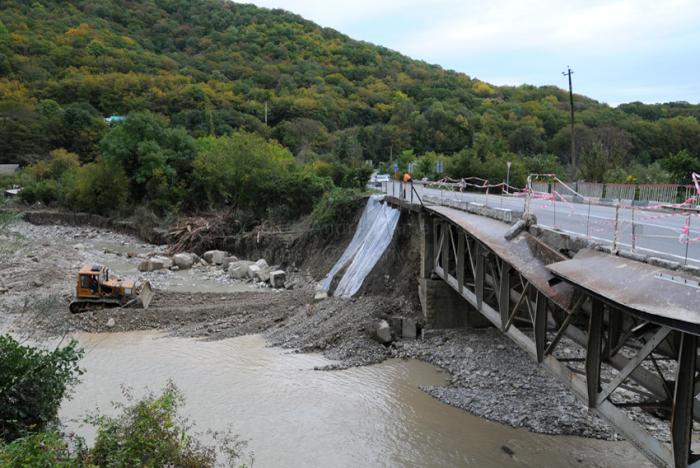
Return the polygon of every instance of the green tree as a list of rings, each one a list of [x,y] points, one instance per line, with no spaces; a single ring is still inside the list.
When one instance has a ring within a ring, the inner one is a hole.
[[[700,159],[697,157],[690,154],[687,150],[684,149],[676,153],[670,155],[661,161],[662,165],[670,174],[671,179],[674,183],[681,184],[687,184],[691,182],[691,174],[694,172],[700,172]]]
[[[181,129],[168,128],[166,119],[150,112],[135,112],[129,114],[124,122],[111,129],[102,140],[101,147],[105,161],[122,167],[124,172],[129,178],[128,186],[131,199],[135,202],[145,201],[162,212],[180,201],[184,194],[185,189],[191,187],[191,167],[196,151],[193,139]]]

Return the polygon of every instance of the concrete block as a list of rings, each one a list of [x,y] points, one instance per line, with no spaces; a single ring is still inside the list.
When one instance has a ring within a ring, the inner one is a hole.
[[[507,223],[511,223],[513,218],[512,212],[510,209],[500,208],[494,208],[493,210],[496,217],[498,219]]]
[[[691,274],[695,276],[700,276],[700,267],[695,266],[691,265],[683,265],[685,266],[681,266],[681,271]]]
[[[403,322],[403,317],[393,316],[389,319],[390,326],[395,336],[401,336],[402,332]]]
[[[635,252],[625,250],[621,250],[617,252],[618,256],[640,262],[642,262],[646,263],[648,260],[648,256]]]
[[[417,335],[417,320],[410,318],[404,318],[402,324],[402,329],[401,336],[405,339],[416,339]]]
[[[671,270],[677,270],[681,265],[677,262],[657,257],[649,257],[647,261],[649,264],[663,268]]]
[[[281,289],[285,287],[286,275],[285,271],[281,270],[274,270],[269,275],[270,284],[273,288],[277,289]]]

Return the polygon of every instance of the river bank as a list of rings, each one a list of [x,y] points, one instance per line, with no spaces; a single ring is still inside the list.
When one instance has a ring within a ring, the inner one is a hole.
[[[307,352],[319,351],[332,361],[316,367],[324,369],[341,369],[378,363],[390,358],[416,358],[444,368],[452,374],[447,384],[424,386],[424,391],[444,402],[490,420],[544,434],[573,435],[620,441],[620,436],[605,423],[591,414],[569,391],[545,373],[518,348],[494,330],[432,330],[424,340],[403,340],[386,347],[375,341],[367,331],[377,320],[396,315],[411,316],[417,313],[414,299],[398,294],[381,295],[369,292],[352,299],[330,298],[319,303],[313,303],[315,280],[303,267],[290,272],[290,289],[281,291],[262,289],[255,284],[231,280],[214,268],[185,272],[137,272],[138,259],[125,256],[126,251],[159,252],[166,247],[147,244],[129,236],[101,229],[64,226],[36,226],[18,221],[4,229],[0,264],[6,292],[0,296],[0,326],[18,333],[35,336],[59,336],[81,332],[104,332],[146,330],[161,330],[172,336],[193,337],[211,341],[262,332],[269,344]],[[116,273],[148,280],[157,285],[156,296],[149,310],[107,309],[72,315],[66,310],[77,269],[81,262],[97,262],[110,265]],[[404,281],[391,277],[392,268],[383,265],[379,279],[388,284]],[[375,278],[373,288],[379,287]]]

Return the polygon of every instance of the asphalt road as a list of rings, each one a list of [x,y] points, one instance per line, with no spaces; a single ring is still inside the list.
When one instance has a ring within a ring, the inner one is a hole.
[[[677,261],[690,264],[700,266],[700,240],[692,240],[700,237],[700,214],[690,215],[690,242],[681,241],[682,230],[689,218],[687,214],[667,213],[658,210],[635,207],[621,206],[618,213],[617,230],[617,245],[645,254],[668,258]],[[615,236],[615,227],[616,207],[573,203],[540,199],[531,199],[530,209],[536,215],[539,224],[584,236],[612,244]],[[427,188],[415,183],[416,192],[421,196],[428,195],[433,197],[481,203],[491,207],[500,207],[524,212],[525,198],[521,196],[484,194],[469,192],[456,192]],[[390,195],[400,196],[402,184],[398,182],[382,183],[382,190]]]

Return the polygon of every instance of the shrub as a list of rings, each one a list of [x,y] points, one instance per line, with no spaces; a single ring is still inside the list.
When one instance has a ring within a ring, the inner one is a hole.
[[[97,162],[84,165],[74,171],[65,173],[62,179],[62,185],[64,189],[65,204],[75,209],[99,214],[107,216],[114,213],[119,213],[126,205],[128,194],[128,179],[122,167],[117,164],[103,160],[98,160]]]
[[[56,431],[48,431],[19,438],[4,446],[0,441],[0,466],[11,467],[29,467],[36,468],[71,467],[80,466],[79,453],[71,450],[61,434]]]
[[[213,467],[217,461],[217,452],[225,456],[230,466],[237,459],[240,451],[245,444],[227,432],[223,437],[219,434],[213,434],[217,445],[204,445],[187,432],[190,428],[185,420],[177,413],[184,400],[180,391],[170,382],[159,396],[150,394],[131,405],[115,404],[122,413],[114,417],[104,416],[95,416],[88,419],[98,430],[94,447],[88,451],[85,462],[96,466],[123,467],[139,466],[154,467],[167,466],[190,467]],[[127,401],[132,399],[127,393]]]
[[[312,224],[314,229],[325,229],[333,226],[338,223],[352,219],[353,216],[361,200],[365,198],[364,192],[358,189],[351,189],[335,188],[324,195],[315,206],[312,215]]]
[[[39,202],[43,203],[45,205],[49,205],[58,200],[60,196],[60,192],[59,187],[56,181],[51,179],[45,180],[34,180],[25,185],[19,193],[20,200],[30,205]]]
[[[10,336],[0,336],[0,437],[8,442],[31,433],[43,430],[47,425],[55,420],[62,400],[81,374],[78,362],[83,353],[77,346],[77,342],[72,340],[67,346],[50,351],[22,345]]]

